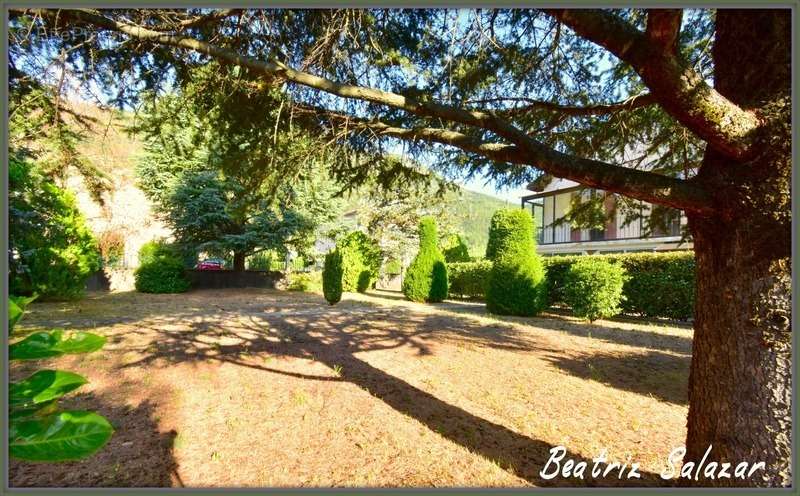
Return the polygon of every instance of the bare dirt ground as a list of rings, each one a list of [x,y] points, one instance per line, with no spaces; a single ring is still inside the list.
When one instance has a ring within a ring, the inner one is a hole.
[[[557,314],[538,318],[497,318],[485,315],[482,304],[451,302],[435,305],[411,304],[392,294],[350,295],[332,308],[319,295],[254,289],[196,291],[179,295],[95,294],[75,303],[34,303],[22,323],[25,330],[59,327],[91,330],[110,338],[101,352],[12,367],[12,380],[43,366],[75,370],[92,381],[64,403],[66,407],[97,410],[108,417],[117,430],[106,448],[86,461],[57,464],[10,463],[10,486],[184,486],[188,487],[299,486],[511,486],[659,485],[668,453],[684,443],[691,328],[604,320],[591,325]],[[585,479],[543,479],[539,474],[549,457],[551,447],[564,446],[570,459],[590,462]],[[639,462],[642,479],[591,478],[592,459],[606,449],[610,460]]]

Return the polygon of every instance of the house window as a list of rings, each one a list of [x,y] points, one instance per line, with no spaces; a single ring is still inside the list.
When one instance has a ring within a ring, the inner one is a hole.
[[[650,218],[651,236],[657,237],[662,236],[681,236],[681,213],[679,210],[666,207],[653,208]]]
[[[675,210],[674,213],[669,221],[669,236],[681,236],[681,215],[680,211]]]

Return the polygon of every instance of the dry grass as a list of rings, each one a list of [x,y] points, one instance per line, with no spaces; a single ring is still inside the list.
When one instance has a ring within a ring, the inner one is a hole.
[[[92,329],[109,337],[109,343],[101,353],[63,358],[48,364],[78,371],[91,379],[83,395],[68,401],[72,406],[97,409],[110,418],[117,430],[109,445],[98,455],[83,462],[52,465],[11,463],[11,486],[437,486],[614,485],[632,482],[615,478],[543,480],[538,476],[553,446],[564,445],[573,459],[590,461],[606,448],[611,459],[639,461],[644,478],[633,483],[658,486],[666,455],[685,440],[686,383],[691,349],[691,329],[626,322],[598,322],[591,326],[562,316],[527,319],[500,319],[485,315],[480,305],[453,302],[427,306],[404,302],[389,294],[347,295],[342,303],[330,308],[319,295],[253,290],[197,291],[181,295],[146,295],[131,293],[95,295],[76,303],[36,303],[24,322],[28,329],[55,326]],[[32,365],[12,370],[15,377],[31,371]]]

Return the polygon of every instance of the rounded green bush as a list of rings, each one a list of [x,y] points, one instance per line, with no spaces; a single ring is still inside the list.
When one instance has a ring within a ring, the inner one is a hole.
[[[491,221],[490,236],[491,250],[487,249],[487,256],[492,255],[492,266],[486,288],[486,298],[487,310],[491,313],[502,315],[531,316],[540,312],[546,305],[546,291],[545,274],[541,260],[535,249],[533,219],[528,211],[520,209],[501,209],[494,213]]]
[[[188,291],[190,284],[185,275],[183,263],[177,259],[166,257],[158,257],[147,262],[139,266],[134,273],[136,290],[145,293],[178,293]]]
[[[409,300],[419,302],[439,302],[448,297],[448,279],[445,259],[437,245],[437,231],[435,219],[428,216],[420,220],[419,230],[420,248],[418,253],[409,266],[403,281],[402,288],[404,294]]]
[[[324,297],[329,304],[333,305],[341,300],[342,292],[342,281],[343,277],[342,256],[338,249],[326,254],[322,276],[322,284]]]
[[[623,298],[623,288],[626,278],[625,269],[619,264],[611,263],[604,259],[588,256],[580,259],[573,263],[566,275],[564,291],[565,302],[571,307],[574,315],[592,321],[602,318],[614,316],[621,312],[620,304]]]

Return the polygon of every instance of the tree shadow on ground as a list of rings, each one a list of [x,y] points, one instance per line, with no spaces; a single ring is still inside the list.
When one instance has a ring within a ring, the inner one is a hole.
[[[409,347],[423,355],[431,353],[429,338],[470,340],[475,343],[530,350],[532,345],[511,334],[504,335],[491,328],[489,332],[478,331],[486,327],[475,323],[463,322],[456,328],[441,328],[441,320],[432,320],[432,316],[407,313],[399,317],[409,329],[399,330],[391,326],[378,326],[391,315],[397,320],[399,309],[391,309],[382,316],[380,312],[372,313],[372,322],[366,322],[362,314],[336,311],[252,315],[226,327],[218,321],[189,322],[189,330],[164,330],[157,324],[150,329],[158,338],[150,352],[140,359],[122,367],[193,361],[218,361],[308,380],[350,382],[365,390],[397,411],[417,420],[438,434],[498,464],[505,469],[537,486],[574,486],[664,485],[665,481],[655,474],[642,472],[642,479],[617,479],[614,475],[596,480],[565,478],[546,480],[539,475],[555,445],[520,434],[507,427],[476,416],[370,364],[356,355],[364,352]],[[304,374],[268,367],[252,357],[265,353],[277,356],[313,359],[338,372],[338,376]],[[577,462],[584,461],[591,468],[593,461],[569,451],[566,456]],[[555,354],[559,350],[543,347],[537,350],[546,354]]]
[[[559,368],[575,376],[596,381],[615,388],[657,398],[663,401],[684,406],[688,403],[688,379],[691,357],[651,351],[641,354],[637,353],[619,354],[589,354],[577,357],[571,357],[563,355],[552,355],[545,359]]]
[[[149,400],[144,400],[135,407],[116,401],[103,394],[86,393],[62,400],[63,409],[94,410],[106,417],[115,429],[110,441],[94,455],[81,461],[54,463],[37,463],[11,460],[9,464],[9,486],[14,487],[160,487],[182,486],[173,452],[174,431],[160,432],[155,415],[156,404]]]
[[[341,370],[341,378],[359,386],[394,409],[419,421],[438,434],[488,459],[496,462],[505,469],[537,486],[571,486],[616,485],[620,483],[617,479],[586,480],[557,478],[549,480],[543,479],[540,474],[551,454],[552,444],[520,434],[502,425],[486,420],[448,403],[348,353],[341,353],[334,347],[315,348],[315,358],[331,368],[338,366]],[[635,481],[634,485],[647,483],[658,484],[662,481],[655,474],[643,473],[643,479]],[[568,452],[566,458],[592,466],[592,460]]]
[[[499,322],[515,324],[522,324],[562,332],[581,337],[588,337],[605,341],[610,343],[668,351],[679,353],[691,353],[692,339],[689,337],[659,333],[647,330],[634,329],[622,326],[627,322],[643,325],[648,323],[631,320],[619,321],[623,325],[617,326],[610,321],[597,321],[593,323],[582,322],[560,313],[553,313],[547,312],[538,317],[523,317],[503,316],[486,313],[485,305],[472,302],[447,301],[436,305],[438,309],[459,315],[490,318]]]
[[[526,332],[525,326],[542,328],[634,346],[690,353],[691,339],[647,332],[579,323],[559,318],[511,318],[494,324],[452,311],[450,302],[432,306],[444,312],[433,312],[411,305],[388,306],[377,298],[372,301],[344,301],[330,308],[320,296],[264,291],[221,291],[207,290],[178,295],[139,298],[124,294],[111,298],[94,312],[132,324],[108,331],[114,353],[132,353],[138,359],[120,362],[119,367],[157,367],[186,362],[222,362],[307,380],[342,381],[357,385],[399,412],[416,419],[444,437],[493,461],[533,484],[544,486],[636,485],[664,485],[668,482],[651,473],[642,473],[643,479],[619,480],[613,476],[597,480],[566,479],[544,480],[538,474],[549,458],[552,445],[477,416],[364,361],[361,353],[405,347],[422,356],[435,353],[437,344],[449,341],[463,346],[490,347],[519,352],[535,352],[544,357],[554,357],[553,364],[577,376],[586,377],[581,358],[566,359],[556,340],[547,339],[541,332]],[[65,482],[65,471],[44,480],[42,485],[168,485],[167,474],[174,473],[174,460],[171,451],[161,453],[154,448],[152,458],[164,460],[149,476],[106,480],[108,469],[124,462],[120,458],[108,459],[103,468],[89,474],[81,471],[85,480]],[[265,366],[264,354],[316,360],[339,372],[339,376],[306,374]],[[647,367],[624,367],[625,357],[617,357],[620,376],[648,373],[658,374],[659,361],[640,358]],[[609,385],[646,394],[654,393],[620,378],[607,379]],[[86,405],[110,416],[122,414],[91,404]],[[675,391],[666,394],[664,400],[680,403],[679,395]],[[598,358],[601,369],[614,363],[611,359]],[[152,408],[145,405],[139,414],[151,418]],[[566,458],[593,463],[572,452]],[[247,297],[236,301],[226,298],[233,294]],[[462,305],[474,314],[476,305]],[[127,314],[127,305],[137,305]]]

